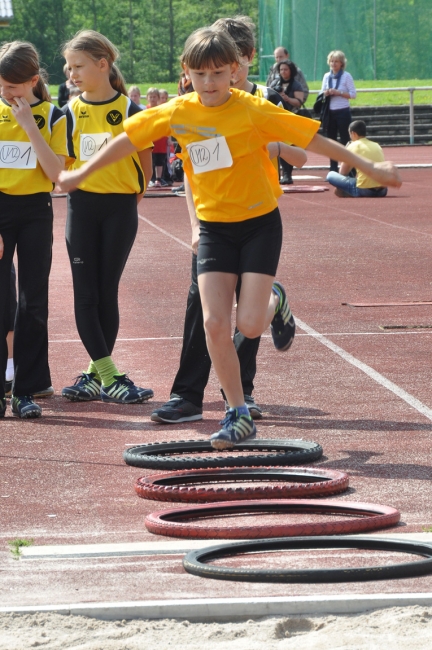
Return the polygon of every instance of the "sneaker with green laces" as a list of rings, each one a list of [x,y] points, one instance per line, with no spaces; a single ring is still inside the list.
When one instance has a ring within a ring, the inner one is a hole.
[[[13,395],[11,401],[11,406],[12,414],[17,417],[24,419],[31,418],[39,418],[42,414],[42,410],[40,406],[34,402],[32,396],[17,396]]]
[[[153,397],[154,393],[151,389],[139,388],[129,379],[127,375],[115,375],[115,381],[109,386],[102,386],[100,390],[100,396],[103,402],[121,403],[123,404],[140,403]]]
[[[256,427],[251,415],[239,415],[238,410],[234,408],[230,408],[227,412],[225,418],[219,423],[223,426],[219,431],[210,437],[210,443],[213,448],[218,450],[231,449],[237,444],[248,439],[252,439],[256,437]]]
[[[99,400],[101,391],[101,382],[96,377],[94,373],[89,373],[83,372],[82,374],[76,377],[74,385],[63,388],[62,392],[62,396],[72,401],[86,401]]]
[[[273,284],[273,290],[276,295],[280,296],[280,301],[278,310],[277,310],[271,323],[271,332],[275,348],[280,351],[287,351],[291,346],[294,340],[296,325],[287,299],[285,290],[281,283],[275,281]]]

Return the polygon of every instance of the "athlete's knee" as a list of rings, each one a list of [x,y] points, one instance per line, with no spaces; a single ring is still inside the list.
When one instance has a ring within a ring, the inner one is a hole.
[[[264,328],[264,324],[260,319],[258,323],[256,318],[251,314],[237,314],[237,322],[236,324],[239,331],[247,338],[251,339],[259,337],[262,333]]]
[[[230,340],[231,336],[231,327],[230,322],[223,318],[215,314],[209,314],[204,317],[204,327],[206,335],[209,339],[215,343],[219,343],[226,339]]]

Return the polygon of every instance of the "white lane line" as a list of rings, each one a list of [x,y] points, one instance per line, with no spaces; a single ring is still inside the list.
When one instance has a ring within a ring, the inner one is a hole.
[[[432,328],[412,331],[403,331],[363,332],[328,332],[321,334],[324,336],[342,337],[359,336],[384,336],[388,337],[392,336],[413,335],[432,335]],[[168,337],[148,337],[126,338],[117,338],[116,342],[158,341],[182,340],[183,336],[170,336]],[[50,344],[78,343],[82,343],[80,339],[60,339],[56,340],[49,340]],[[303,334],[297,333],[295,337],[308,337],[312,335],[305,333]],[[260,337],[263,339],[270,339],[271,335],[264,334]],[[296,321],[298,322],[297,316]]]
[[[432,410],[417,399],[366,364],[357,359],[352,355],[333,343],[322,334],[321,334],[296,317],[297,324],[308,334],[337,354],[346,361],[359,369],[373,379],[379,384],[395,394],[413,408],[432,421]],[[424,233],[407,228],[386,223],[379,220],[367,217],[359,213],[355,213],[340,209],[341,211],[351,215],[356,215],[375,222],[392,227],[405,230],[423,235],[429,235],[429,233]],[[186,243],[172,235],[149,220],[139,215],[139,218],[185,247],[190,248]],[[303,201],[309,203],[317,205],[310,201]]]
[[[296,317],[296,323],[306,332],[322,344],[340,356],[345,361],[356,367],[382,386],[396,395],[427,418],[432,421],[432,410],[421,402],[416,398],[395,384],[366,364],[362,362],[318,332]]]
[[[366,216],[366,215],[334,206],[332,206],[332,209],[335,209],[340,212],[347,214],[351,216],[356,216],[371,221],[396,229],[404,230],[410,232],[424,236],[431,236],[432,238],[432,233],[417,230],[403,226],[398,225],[389,223],[381,220]],[[290,199],[305,203],[312,205],[316,207],[319,203],[309,200],[307,200],[291,194]]]
[[[138,213],[138,218],[142,220],[163,234],[174,240],[182,246],[185,247],[191,252],[191,245],[186,243],[180,239],[176,237],[164,229],[160,227],[145,217],[144,217],[139,214]]]

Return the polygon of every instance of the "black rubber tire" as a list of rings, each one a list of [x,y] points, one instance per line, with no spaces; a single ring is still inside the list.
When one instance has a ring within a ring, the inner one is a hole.
[[[191,470],[172,472],[141,477],[135,483],[135,490],[141,498],[159,501],[182,502],[210,502],[228,500],[303,498],[334,495],[346,491],[349,485],[349,476],[344,472],[318,467],[255,467],[253,468],[235,468]],[[243,487],[240,483],[253,482],[252,486]],[[225,482],[233,483],[234,487],[224,487]],[[269,481],[275,485],[268,485]]]
[[[194,440],[151,443],[129,448],[123,452],[123,457],[127,465],[145,468],[175,470],[234,467],[281,466],[311,463],[323,455],[323,449],[318,443],[300,440],[279,440],[257,439],[243,442],[235,446],[233,450],[227,450],[225,455],[211,447],[209,440]],[[207,456],[182,456],[191,453],[203,453]],[[247,451],[249,455],[239,456],[232,452]],[[259,451],[279,452],[259,455],[252,453]]]
[[[183,560],[183,566],[187,572],[202,577],[223,580],[274,583],[337,583],[407,578],[432,574],[432,549],[431,545],[414,542],[378,539],[370,537],[329,537],[311,537],[279,538],[217,545],[198,550],[190,551]],[[334,549],[349,548],[398,552],[407,553],[426,557],[426,560],[391,565],[354,568],[287,570],[260,570],[214,566],[205,563],[219,558],[236,556],[242,554],[282,550],[309,549]]]

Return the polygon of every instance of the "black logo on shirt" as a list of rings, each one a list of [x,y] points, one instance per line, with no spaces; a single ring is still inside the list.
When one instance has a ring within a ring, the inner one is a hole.
[[[89,115],[87,113],[85,109],[84,110],[80,109],[79,119],[84,118],[89,118]]]
[[[122,121],[123,118],[121,113],[117,110],[113,110],[108,113],[106,117],[107,121],[110,125],[119,125]]]
[[[44,117],[40,115],[34,115],[34,118],[37,125],[40,131],[43,127],[44,127],[46,122]]]
[[[9,122],[11,122],[10,116],[6,114],[7,115],[0,115],[0,123]]]

